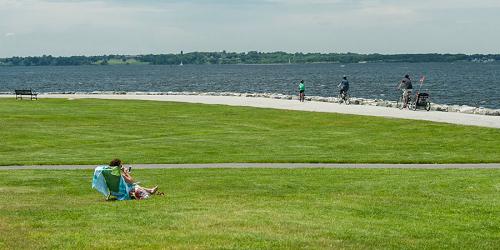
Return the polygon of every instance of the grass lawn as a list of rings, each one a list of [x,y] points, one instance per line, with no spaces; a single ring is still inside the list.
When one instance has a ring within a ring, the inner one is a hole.
[[[166,195],[142,201],[104,201],[103,196],[90,188],[92,170],[34,170],[0,171],[0,248],[25,249],[133,248],[234,249],[295,249],[299,248],[324,249],[451,249],[494,249],[500,246],[500,170],[471,170],[328,169],[175,169],[171,170],[134,170],[135,177],[145,185],[159,184]]]
[[[0,98],[0,165],[57,164],[103,164],[115,157],[121,158],[127,163],[206,163],[229,162],[307,162],[394,163],[455,163],[500,162],[500,130],[496,129],[409,120],[350,115],[225,106],[147,101],[42,99],[38,101],[16,101],[12,98]]]

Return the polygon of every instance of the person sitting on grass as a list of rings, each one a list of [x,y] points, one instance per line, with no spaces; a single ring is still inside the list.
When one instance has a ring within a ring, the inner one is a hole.
[[[150,197],[148,196],[155,194],[157,191],[158,186],[156,186],[152,188],[148,188],[142,187],[138,185],[140,183],[136,183],[130,174],[130,168],[126,168],[122,165],[122,161],[119,159],[114,159],[110,162],[109,166],[112,167],[119,167],[120,169],[120,173],[123,178],[131,190],[129,194],[131,198],[140,199],[145,199]]]
[[[134,180],[130,173],[130,168],[123,167],[121,159],[113,159],[109,165],[99,166],[95,169],[92,183],[92,187],[103,194],[108,200],[113,196],[118,200],[141,199],[146,199],[155,194],[163,195],[163,193],[157,191],[158,187],[148,188],[142,187],[136,182]]]

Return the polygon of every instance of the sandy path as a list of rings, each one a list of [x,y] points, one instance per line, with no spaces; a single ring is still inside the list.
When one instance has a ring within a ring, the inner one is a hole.
[[[221,96],[185,95],[120,95],[98,94],[41,94],[38,98],[70,98],[74,99],[83,98],[114,99],[146,100],[212,104],[218,104],[236,106],[246,106],[253,107],[320,112],[350,114],[396,118],[432,121],[464,125],[469,125],[496,128],[500,128],[500,116],[491,116],[451,112],[429,111],[420,110],[416,111],[402,110],[392,108],[376,106],[360,105],[345,105],[334,103],[308,101],[310,102],[301,103],[296,100],[289,100],[266,98],[251,97]],[[12,98],[12,95],[8,96],[0,96]]]

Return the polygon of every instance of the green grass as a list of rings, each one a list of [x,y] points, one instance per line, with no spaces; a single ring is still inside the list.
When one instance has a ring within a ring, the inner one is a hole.
[[[427,163],[500,162],[500,130],[496,129],[409,120],[350,115],[225,106],[145,101],[42,99],[38,101],[17,101],[0,97],[0,165],[57,164],[103,164],[116,156],[130,163],[284,162]]]
[[[129,248],[234,249],[295,249],[299,248],[322,249],[495,249],[500,243],[500,170],[454,170],[310,169],[177,169],[173,170],[134,170],[135,177],[145,185],[159,184],[166,195],[142,201],[104,201],[103,196],[90,188],[92,170],[49,171],[38,170],[0,171],[0,249],[27,249]]]

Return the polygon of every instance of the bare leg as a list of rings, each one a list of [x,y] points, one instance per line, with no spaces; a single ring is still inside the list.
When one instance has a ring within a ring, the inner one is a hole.
[[[146,191],[147,193],[152,194],[156,193],[156,192],[158,188],[158,186],[156,186],[152,188],[148,188],[137,185],[136,188],[138,188]]]
[[[158,188],[158,186],[155,186],[155,187],[148,189],[149,188],[144,188],[147,192],[151,194],[155,194]]]

